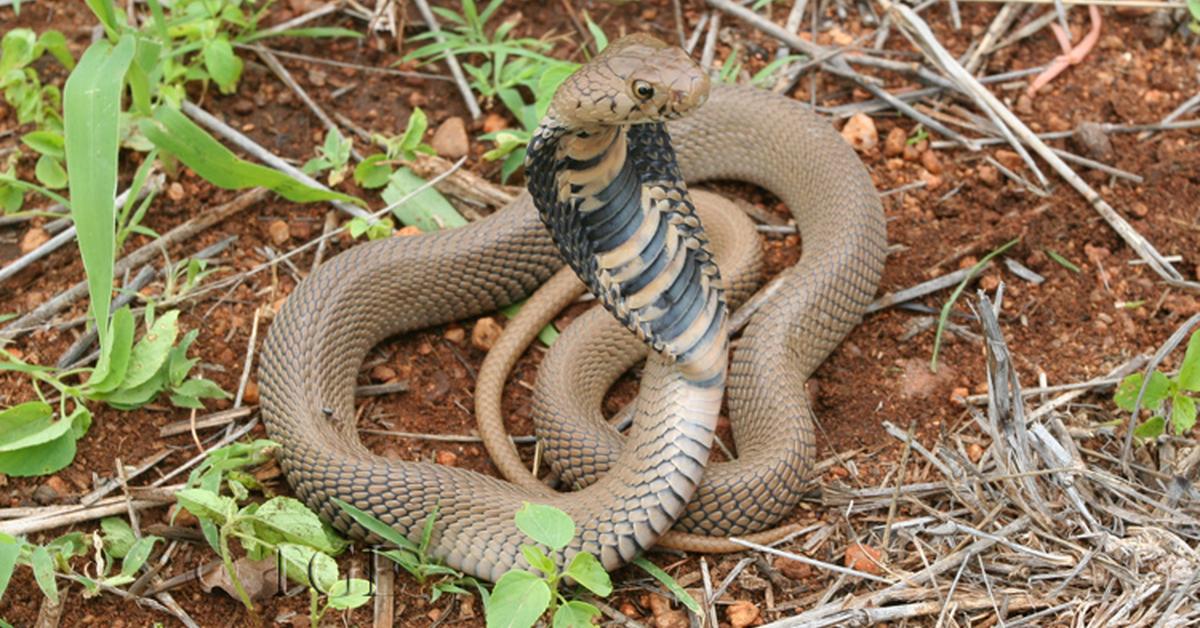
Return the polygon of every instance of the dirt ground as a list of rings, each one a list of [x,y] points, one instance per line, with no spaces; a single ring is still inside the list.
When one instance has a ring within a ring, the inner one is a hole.
[[[1074,383],[1103,374],[1135,354],[1155,349],[1184,319],[1200,311],[1197,295],[1165,286],[1076,191],[1050,173],[1050,195],[1039,197],[1001,175],[983,159],[987,154],[1026,177],[1032,173],[1004,145],[977,152],[948,148],[885,156],[885,138],[894,127],[912,133],[914,122],[890,112],[873,113],[879,144],[860,153],[881,192],[924,180],[927,187],[884,196],[891,253],[880,292],[896,291],[971,264],[1003,243],[1021,238],[1007,254],[1046,278],[1037,286],[995,265],[969,286],[990,289],[1005,281],[1002,323],[1024,385]],[[902,446],[879,428],[882,420],[913,430],[924,443],[963,424],[966,415],[958,397],[985,391],[985,365],[980,342],[947,333],[937,374],[929,373],[933,328],[912,332],[925,313],[895,307],[870,315],[819,370],[810,384],[818,417],[820,457],[855,450],[821,478],[874,485],[897,464]],[[1106,9],[1100,42],[1084,62],[1068,70],[1033,99],[1024,98],[1024,80],[992,88],[1035,131],[1066,131],[1085,123],[1155,123],[1197,91],[1200,53],[1194,43],[1149,11]],[[1144,178],[1140,184],[1081,168],[1085,179],[1165,255],[1182,256],[1176,266],[1187,279],[1200,279],[1200,131],[1158,132],[1143,140],[1133,133],[1111,134],[1112,152],[1100,160]],[[367,399],[359,427],[427,433],[472,434],[473,377],[485,354],[470,343],[472,320],[391,340],[369,354],[362,383],[409,382],[409,392]],[[50,478],[0,478],[0,508],[69,503],[92,489],[94,476],[111,477],[116,458],[133,465],[167,448],[173,453],[138,482],[149,482],[197,453],[189,434],[160,439],[158,429],[189,414],[164,404],[124,413],[100,407],[72,465]],[[451,82],[393,77],[283,58],[284,64],[326,111],[338,111],[366,130],[398,134],[414,105],[429,113],[431,130],[450,116],[469,117]],[[214,292],[185,307],[181,327],[201,331],[192,353],[201,357],[203,375],[236,390],[256,308],[272,312],[297,282],[291,271],[255,275],[231,292]],[[245,75],[235,96],[193,92],[195,100],[276,154],[303,163],[325,135],[321,123],[287,87],[248,54]],[[289,250],[321,232],[328,205],[297,205],[274,198],[237,214],[169,253],[177,260],[231,235],[238,239],[219,257],[220,276],[265,263],[264,245]],[[0,286],[0,313],[27,311],[84,278],[76,250],[68,246]],[[77,57],[90,41],[94,21],[83,2],[41,1],[0,9],[0,31],[22,26],[63,31]],[[445,598],[430,606],[427,592],[399,574],[395,607],[399,625],[483,625],[479,599]],[[232,197],[185,170],[154,203],[146,223],[160,233]],[[671,2],[611,3],[575,2],[611,35],[646,30],[671,41],[676,35]],[[85,600],[74,586],[65,597],[61,625],[175,625],[175,619],[107,595]],[[383,455],[410,460],[434,460],[495,474],[481,446],[363,434],[364,442]],[[391,35],[379,34],[357,41],[275,40],[277,48],[368,66],[389,67],[404,55]],[[510,0],[498,12],[502,20],[520,18],[518,33],[538,37],[555,35],[558,55],[579,58],[578,33],[560,4]],[[770,597],[752,580],[738,579],[723,601],[750,600],[768,621],[788,616],[796,601],[826,585],[829,574],[815,572],[772,584]],[[999,4],[962,3],[962,29],[954,28],[945,2],[922,14],[949,50],[957,56],[990,25]],[[239,602],[191,581],[172,591],[177,601],[203,626],[243,626],[248,618]],[[984,75],[1041,66],[1061,52],[1048,30],[990,56]],[[747,63],[754,70],[775,56],[776,41],[726,15],[715,57],[723,60],[735,45],[755,55]],[[0,608],[0,616],[18,626],[33,625],[42,599],[27,568],[19,568]],[[29,361],[52,365],[82,330],[74,326],[32,332],[11,345]],[[826,108],[869,99],[869,94],[827,74],[805,74],[792,94],[807,101],[815,79],[816,102]],[[651,603],[640,571],[618,571],[612,607],[653,626]],[[836,43],[871,32],[856,9],[840,20],[830,2],[820,43]],[[307,622],[307,596],[274,598],[259,610],[266,622]],[[509,383],[505,405],[514,434],[530,434],[528,387]],[[763,246],[775,271],[799,256],[798,236],[766,235]],[[184,543],[163,576],[186,573],[214,559],[208,547]],[[663,554],[654,559],[689,587],[699,586],[699,557]],[[21,255],[20,241],[45,222],[0,227],[0,265]],[[489,146],[474,139],[483,123],[467,123],[472,136],[468,169],[496,180],[499,166],[480,157]],[[32,399],[26,379],[0,374],[0,407]],[[20,133],[14,113],[0,103],[0,134],[0,148],[14,146]],[[1111,401],[1095,396],[1075,415],[1099,423],[1113,418]],[[276,2],[264,24],[281,22],[305,10],[308,2]],[[796,512],[796,522],[840,518],[813,499]],[[516,369],[515,380],[532,384],[542,351],[531,350]],[[900,61],[920,59],[902,35],[893,32],[885,46]],[[916,85],[903,75],[865,70],[894,92]],[[685,30],[690,34],[707,8],[698,2],[684,2]],[[332,614],[326,623],[370,624],[370,605],[343,617]],[[43,80],[60,84],[66,77],[58,65],[45,59],[37,64]],[[740,556],[710,557],[714,581],[723,578]],[[319,22],[365,31],[366,24],[336,12]],[[277,246],[267,228],[278,219],[289,225],[290,241]],[[143,512],[142,526],[166,523],[166,508]],[[752,191],[747,198],[782,216],[782,206]],[[1087,28],[1086,10],[1070,13],[1077,39]],[[1066,138],[1050,144],[1091,157],[1079,142]],[[916,301],[935,310],[946,301],[948,290]],[[408,36],[421,32],[419,15],[409,6]],[[382,205],[374,195],[347,182],[342,189]],[[825,547],[816,558],[840,563],[839,548]],[[782,24],[791,2],[774,6],[772,20]],[[69,321],[85,314],[82,301],[58,319]],[[287,483],[279,475],[269,481],[270,489],[287,495]],[[294,259],[302,274],[313,265],[311,252]],[[336,238],[327,256],[354,245]],[[350,555],[341,562],[364,568],[363,555]],[[21,175],[32,178],[33,159],[20,163]],[[1075,271],[1053,260],[1051,251],[1076,265]],[[762,582],[761,565],[744,572]],[[229,407],[230,402],[209,403],[210,412]],[[498,102],[484,112],[507,115]],[[64,531],[33,535],[43,542]],[[128,249],[148,242],[134,235]],[[715,186],[745,194],[744,186]],[[975,326],[961,307],[963,326]]]

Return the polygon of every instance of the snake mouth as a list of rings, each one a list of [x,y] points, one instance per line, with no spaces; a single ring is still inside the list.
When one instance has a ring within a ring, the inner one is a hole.
[[[564,258],[602,304],[624,325],[656,351],[673,359],[690,380],[701,385],[721,385],[725,371],[727,338],[725,301],[719,270],[709,250],[707,238],[690,199],[663,122],[604,127],[581,136],[564,128],[541,128],[526,157],[529,187],[540,214]]]

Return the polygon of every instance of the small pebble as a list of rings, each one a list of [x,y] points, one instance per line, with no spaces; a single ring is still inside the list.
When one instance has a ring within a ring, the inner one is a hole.
[[[23,235],[19,242],[19,249],[22,254],[28,254],[49,240],[50,236],[45,230],[39,227],[31,227]]]
[[[779,571],[785,576],[794,580],[803,580],[812,576],[813,572],[812,567],[805,563],[796,560],[783,557],[776,557],[773,562],[774,568]]]
[[[966,452],[969,458],[972,463],[978,463],[984,452],[983,447],[976,443],[970,443],[966,448]]]
[[[844,139],[860,152],[868,151],[876,147],[878,143],[878,133],[874,121],[867,115],[860,113],[851,117],[842,128],[841,133]]]
[[[445,331],[444,335],[445,339],[456,344],[460,344],[465,338],[465,330],[461,327],[451,327]]]
[[[875,575],[881,574],[881,569],[878,563],[882,563],[882,553],[876,548],[866,545],[856,543],[846,548],[844,559],[844,565],[849,568]]]
[[[690,624],[684,611],[671,608],[670,602],[666,598],[654,593],[648,594],[648,605],[650,608],[657,628],[688,628]]]
[[[1079,125],[1074,134],[1074,140],[1092,158],[1103,161],[1111,161],[1114,151],[1110,138],[1102,129],[1100,124],[1093,122],[1084,122]]]
[[[469,141],[464,120],[457,116],[452,116],[440,124],[429,143],[437,154],[448,159],[457,159],[466,155],[469,149]]]
[[[316,87],[322,87],[326,84],[328,76],[323,70],[316,68],[309,69],[308,76],[309,82]]]
[[[421,235],[423,232],[420,228],[414,225],[407,225],[396,231],[395,235],[399,237],[405,237]]]
[[[998,187],[1002,182],[1000,172],[994,167],[987,164],[978,166],[978,175],[980,180],[986,185],[990,187]]]
[[[178,182],[172,182],[167,189],[167,194],[170,199],[175,202],[181,202],[185,197],[185,190],[182,184]]]
[[[491,317],[482,317],[476,321],[471,334],[471,341],[473,346],[482,351],[489,351],[498,339],[503,329],[495,319]]]
[[[386,365],[377,365],[371,369],[370,376],[371,379],[376,382],[387,382],[395,379],[397,375],[394,369]]]
[[[243,402],[252,405],[259,403],[259,387],[254,379],[249,379],[243,393]]]
[[[489,113],[485,118],[483,122],[482,129],[485,133],[490,133],[504,129],[508,126],[507,122],[501,115],[494,113]]]
[[[236,114],[242,115],[246,115],[254,111],[255,105],[253,101],[249,99],[242,98],[235,101],[233,108]]]
[[[937,154],[932,150],[926,150],[921,154],[920,159],[922,166],[931,173],[935,175],[941,174],[943,168]]]
[[[903,128],[895,127],[889,131],[886,137],[883,151],[884,157],[894,157],[902,155],[907,142],[907,133]]]
[[[435,462],[440,465],[449,466],[455,466],[457,462],[457,455],[452,452],[444,450],[439,450],[435,455]]]
[[[749,601],[743,600],[739,600],[730,605],[727,609],[726,614],[732,628],[745,628],[749,626],[754,625],[758,622],[761,616],[761,611],[756,605]]]
[[[271,222],[268,226],[268,233],[272,242],[277,246],[281,246],[287,243],[291,237],[290,229],[288,223],[278,219]]]

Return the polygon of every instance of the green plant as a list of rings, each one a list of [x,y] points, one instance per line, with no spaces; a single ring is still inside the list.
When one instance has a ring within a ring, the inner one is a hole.
[[[584,551],[575,554],[565,569],[560,571],[558,565],[536,544],[521,545],[522,554],[533,570],[541,573],[516,569],[508,571],[496,583],[486,608],[487,626],[532,626],[547,610],[551,613],[554,627],[589,626],[601,612],[593,605],[579,600],[568,599],[558,588],[567,576],[584,588],[601,597],[612,593],[612,585],[608,574],[595,556]],[[516,513],[515,522],[520,530],[536,543],[559,554],[575,536],[575,524],[565,512],[551,506],[527,503]]]
[[[261,488],[255,479],[243,470],[263,463],[270,459],[277,444],[266,440],[257,440],[249,443],[235,443],[212,452],[189,476],[187,487],[177,493],[176,498],[182,507],[197,517],[206,540],[218,554],[239,598],[248,610],[254,611],[253,603],[237,574],[230,541],[236,539],[251,562],[275,557],[290,580],[307,585],[310,591],[310,620],[315,627],[328,609],[354,608],[366,603],[370,594],[370,583],[359,578],[339,579],[335,558],[348,544],[301,502],[289,497],[275,496],[262,503],[240,504],[248,499],[250,490]],[[222,494],[222,488],[228,489],[232,496]]]
[[[22,142],[40,154],[34,172],[41,183],[51,189],[61,189],[67,183],[63,163],[62,119],[60,114],[62,95],[55,85],[43,85],[37,72],[30,66],[48,52],[69,70],[75,68],[75,61],[68,51],[65,38],[60,31],[49,30],[38,36],[31,29],[17,28],[6,33],[0,41],[0,88],[6,101],[14,108],[19,124],[33,124],[36,128],[22,137]],[[6,213],[20,210],[24,198],[19,189],[5,182],[0,182],[0,205]],[[15,179],[15,164],[20,155],[16,153],[10,159],[3,174]]]
[[[1195,426],[1197,414],[1197,399],[1192,393],[1200,392],[1200,332],[1194,332],[1190,338],[1177,376],[1170,377],[1157,370],[1152,370],[1148,381],[1142,373],[1132,374],[1124,378],[1114,394],[1114,401],[1119,408],[1132,413],[1139,407],[1152,409],[1152,417],[1134,428],[1134,434],[1141,442],[1152,440],[1164,434],[1167,426],[1165,417],[1170,415],[1170,423],[1177,434],[1183,434]],[[1141,404],[1137,402],[1141,394]]]
[[[92,597],[106,588],[120,587],[134,582],[137,573],[150,557],[156,543],[162,541],[161,537],[150,535],[137,538],[129,524],[121,519],[110,517],[102,520],[100,532],[94,533],[90,540],[81,532],[69,532],[41,546],[0,532],[0,599],[3,599],[6,587],[16,566],[24,565],[31,568],[35,582],[46,598],[55,603],[59,602],[58,577],[81,583],[84,597]],[[95,547],[93,569],[85,570],[89,574],[82,574],[75,571],[69,560],[86,555],[89,547]],[[121,568],[114,573],[113,568],[119,560]]]
[[[993,259],[1002,254],[1020,241],[1019,237],[1004,244],[986,255],[970,268],[965,276],[941,308],[936,329],[934,342],[930,365],[930,370],[936,373],[938,357],[945,328],[954,304],[961,295],[970,281]]]
[[[391,527],[364,511],[336,498],[332,500],[359,524],[394,547],[376,552],[392,561],[407,572],[422,586],[429,583],[431,587],[431,602],[435,601],[444,594],[470,595],[470,591],[463,586],[475,586],[487,602],[487,592],[474,578],[466,577],[459,571],[443,565],[428,553],[438,512],[436,508],[426,517],[419,542],[414,543]]]
[[[922,125],[918,124],[911,135],[906,139],[906,144],[910,146],[914,146],[929,138],[929,134],[926,128]]]
[[[1187,6],[1191,19],[1188,26],[1192,33],[1196,34],[1200,34],[1200,0],[1187,0]]]
[[[330,187],[335,187],[344,180],[348,164],[353,148],[353,140],[342,135],[336,127],[332,127],[327,132],[322,146],[318,148],[318,155],[304,164],[302,168],[303,172],[310,175],[328,171],[327,182]]]
[[[505,182],[524,162],[524,149],[549,106],[554,93],[563,80],[578,68],[578,64],[545,56],[553,46],[548,42],[530,38],[516,38],[511,34],[517,24],[515,20],[504,21],[488,36],[487,23],[504,0],[493,0],[480,12],[474,0],[461,0],[462,14],[435,6],[434,11],[448,22],[448,27],[441,35],[442,41],[428,44],[410,53],[404,59],[428,62],[444,58],[447,54],[466,55],[475,54],[482,55],[483,61],[479,65],[466,60],[462,64],[472,88],[489,103],[497,97],[521,125],[516,129],[505,129],[482,135],[481,139],[496,142],[496,147],[483,155],[486,160],[502,160],[501,179]],[[585,12],[584,19],[598,51],[607,46],[607,37]],[[413,39],[434,39],[434,33],[425,33]],[[527,100],[526,93],[533,96],[532,102]]]
[[[64,468],[74,458],[75,443],[90,427],[92,416],[84,401],[102,401],[118,409],[137,408],[166,391],[176,406],[203,409],[202,398],[227,398],[227,393],[208,379],[187,377],[198,360],[186,355],[198,332],[192,330],[178,343],[177,310],[156,317],[152,306],[147,308],[144,319],[147,332],[134,343],[135,319],[127,305],[113,314],[107,351],[102,351],[96,369],[60,370],[29,363],[0,348],[0,369],[25,373],[30,377],[39,400],[27,402],[0,412],[0,472],[18,476],[42,475]],[[43,384],[58,392],[57,411],[42,390]],[[81,385],[69,382],[85,374],[91,374]]]
[[[431,187],[422,190],[401,205],[397,203],[422,187],[427,183],[409,167],[401,164],[413,161],[418,154],[434,154],[433,149],[422,141],[429,125],[425,112],[416,106],[411,113],[403,133],[393,137],[376,135],[371,139],[385,152],[369,155],[356,166],[354,174],[356,183],[368,188],[384,187],[381,196],[386,203],[393,206],[392,213],[402,224],[415,226],[425,232],[462,226],[467,222],[440,192]],[[356,238],[366,233],[370,239],[391,236],[391,221],[371,223],[361,218],[354,218],[349,225],[349,232]]]

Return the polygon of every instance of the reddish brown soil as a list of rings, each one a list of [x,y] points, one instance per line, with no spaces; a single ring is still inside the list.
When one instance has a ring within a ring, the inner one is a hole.
[[[1051,384],[1085,380],[1159,344],[1182,320],[1200,310],[1196,296],[1164,286],[1084,200],[1052,173],[1050,196],[1040,199],[1005,179],[988,181],[980,153],[939,149],[937,186],[885,197],[890,242],[900,248],[889,259],[881,290],[896,291],[969,264],[1014,237],[1022,240],[1007,254],[1047,277],[1039,287],[994,267],[970,288],[1007,282],[1002,320],[1022,381],[1032,386],[1042,372]],[[928,373],[933,331],[900,339],[917,314],[896,308],[869,316],[813,377],[822,456],[865,447],[855,461],[858,482],[869,485],[895,466],[901,448],[880,429],[881,420],[909,426],[926,442],[962,423],[964,408],[951,398],[955,389],[982,392],[985,368],[980,344],[947,334],[937,375]],[[1177,34],[1165,35],[1147,13],[1107,11],[1100,44],[1084,63],[1067,71],[1031,102],[1018,102],[1024,87],[996,90],[1037,131],[1072,129],[1082,122],[1148,123],[1157,121],[1196,91],[1197,49]],[[1114,166],[1145,177],[1140,185],[1085,170],[1084,177],[1164,254],[1184,256],[1177,266],[1187,279],[1197,279],[1200,230],[1195,203],[1200,196],[1200,132],[1173,130],[1142,141],[1132,134],[1113,134]],[[410,392],[366,401],[361,427],[450,434],[471,433],[472,378],[484,355],[469,343],[446,340],[446,329],[434,329],[384,344],[367,357],[369,367],[384,365],[410,384]],[[196,452],[189,435],[159,439],[158,428],[189,413],[161,404],[130,413],[100,408],[73,464],[52,478],[0,478],[0,506],[31,506],[35,489],[48,484],[59,489],[58,503],[69,503],[91,489],[93,474],[111,476],[115,457],[134,464],[168,447],[175,451],[158,469],[172,469]],[[436,124],[466,111],[451,83],[369,74],[284,59],[284,63],[326,110],[340,112],[365,129],[390,135],[400,131],[413,105],[422,107]],[[230,293],[213,293],[185,308],[182,325],[202,331],[193,351],[202,361],[201,371],[230,391],[236,389],[256,308],[271,313],[296,283],[283,269],[254,277]],[[277,154],[303,162],[325,134],[321,123],[264,67],[249,57],[238,95],[193,92],[192,97]],[[293,247],[320,232],[327,207],[294,205],[275,198],[223,222],[170,254],[177,260],[232,234],[239,238],[219,259],[224,272],[246,270],[266,260],[258,249],[271,243],[266,226],[280,218],[290,225]],[[75,250],[69,246],[0,287],[0,312],[26,312],[84,277]],[[405,576],[397,577],[396,615],[402,625],[482,625],[479,601],[427,603],[427,593]],[[19,17],[0,7],[5,29],[22,26],[63,30],[77,56],[90,41],[93,19],[83,4],[46,1],[25,5]],[[675,34],[670,2],[625,3],[577,2],[610,34],[647,30],[670,40]],[[75,586],[67,592],[61,625],[144,625],[175,620],[106,595],[84,600]],[[184,171],[175,195],[161,194],[147,217],[148,226],[161,232],[234,196]],[[578,57],[577,33],[559,4],[513,1],[501,8],[501,16],[523,15],[518,31],[531,36],[558,35],[557,55]],[[384,68],[400,59],[394,39],[381,36],[354,42],[279,41],[281,49]],[[883,157],[883,138],[896,125],[910,132],[914,123],[891,114],[875,114],[881,146],[861,154],[881,191],[929,177],[920,160]],[[363,440],[383,454],[416,461],[452,453],[458,466],[495,473],[481,447],[369,436]],[[173,591],[178,602],[203,626],[241,626],[249,620],[240,605],[222,593],[205,594],[194,581]],[[954,30],[942,4],[925,13],[942,42],[957,56],[986,29],[997,11],[993,5],[964,3],[962,30]],[[1045,31],[990,58],[987,74],[1042,65],[1060,51]],[[18,626],[32,624],[42,601],[28,570],[20,567],[0,609],[0,616]],[[12,345],[33,363],[52,364],[81,331],[73,327],[31,333]],[[773,55],[776,42],[727,17],[717,59],[726,57],[734,40]],[[827,107],[868,98],[865,93],[827,75],[820,75],[816,100]],[[512,385],[505,396],[514,433],[530,433],[528,388]],[[264,619],[307,620],[304,595],[273,600],[259,609]],[[214,558],[208,547],[183,545],[164,575],[181,574]],[[771,236],[764,245],[776,270],[798,257],[798,237]],[[34,397],[26,379],[0,374],[0,407]],[[0,229],[0,265],[15,258],[28,225]],[[816,575],[775,592],[774,604],[784,606],[824,584]],[[677,576],[694,587],[699,558],[663,556]],[[617,594],[613,605],[647,619],[646,601],[637,591]],[[495,178],[499,166],[479,159],[486,146],[472,141],[471,170]],[[531,384],[542,352],[534,350],[521,361],[514,378]],[[65,73],[48,58],[37,65],[43,79],[61,84]],[[797,521],[837,517],[815,503],[803,506]],[[730,596],[766,607],[761,592],[735,585]],[[895,32],[886,46],[908,60],[914,49]],[[267,22],[278,22],[293,16],[293,2],[277,4]],[[704,9],[691,1],[684,10],[689,33]],[[1110,418],[1111,404],[1080,410],[1098,421]],[[736,561],[718,557],[712,576],[719,581]],[[14,114],[0,104],[0,129],[16,129]],[[364,30],[363,23],[337,16],[321,23]],[[854,37],[865,32],[855,12],[842,29]],[[369,606],[345,617],[347,623],[370,623]],[[889,90],[911,86],[900,76],[882,73]],[[1049,259],[1049,249],[1077,264],[1076,273]],[[145,512],[141,524],[164,523],[165,511]],[[943,291],[920,302],[938,309],[948,294]],[[14,146],[22,129],[0,138],[0,148]],[[793,93],[807,101],[810,85],[806,76]],[[1074,30],[1086,30],[1084,11],[1074,11]],[[294,260],[302,272],[312,266],[311,253]],[[1073,140],[1057,140],[1053,145],[1083,153]],[[20,174],[32,177],[33,159],[23,160]],[[81,302],[60,320],[83,316]],[[277,477],[270,488],[286,494],[288,486]],[[329,255],[353,244],[336,239]],[[783,212],[759,193],[748,197]],[[984,151],[1007,163],[1001,147]],[[365,565],[361,556],[350,556],[342,564]],[[762,56],[748,62],[752,69],[765,64]],[[345,183],[344,191],[373,197]],[[639,575],[621,571],[616,581]],[[335,100],[334,90],[353,87]],[[420,23],[412,9],[407,24]],[[128,247],[147,242],[137,235]]]

